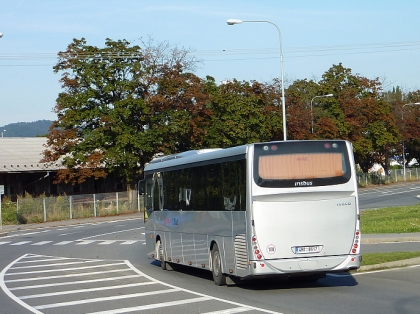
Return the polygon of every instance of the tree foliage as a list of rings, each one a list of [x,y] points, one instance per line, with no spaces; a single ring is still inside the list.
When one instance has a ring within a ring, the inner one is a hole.
[[[107,38],[104,49],[88,45],[85,39],[74,39],[64,52],[58,53],[59,59],[53,71],[62,73],[61,79],[63,92],[59,94],[55,108],[57,119],[52,125],[48,137],[48,146],[44,153],[44,161],[53,162],[61,158],[68,169],[59,172],[58,181],[77,183],[83,182],[88,177],[105,177],[108,172],[114,172],[129,184],[138,178],[144,165],[159,151],[176,151],[177,141],[170,138],[173,134],[185,136],[195,123],[183,114],[192,115],[191,107],[198,105],[203,101],[200,97],[191,98],[190,90],[196,87],[194,83],[199,80],[192,75],[183,71],[193,70],[197,61],[193,58],[188,57],[188,51],[170,47],[165,43],[154,46],[152,41],[143,49],[124,40],[116,41]],[[177,128],[181,119],[184,124],[181,130]],[[173,119],[177,122],[174,128]]]
[[[62,160],[68,169],[60,171],[57,181],[79,183],[90,177],[101,178],[112,172],[130,184],[141,177],[144,164],[148,162],[158,153],[168,154],[206,147],[229,147],[254,142],[282,140],[282,115],[279,82],[239,81],[235,79],[218,84],[213,77],[199,78],[194,73],[198,60],[191,56],[188,49],[173,48],[167,43],[142,42],[142,46],[132,45],[126,40],[113,41],[107,38],[104,48],[89,46],[84,38],[73,40],[65,52],[60,52],[54,71],[61,74],[62,91],[58,96],[55,108],[57,119],[50,127],[47,148],[44,153],[44,161],[51,162]],[[287,133],[290,140],[322,139],[345,139],[352,142],[356,160],[365,171],[375,162],[380,162],[387,168],[389,157],[401,154],[403,142],[410,156],[420,158],[420,106],[403,106],[420,100],[420,91],[405,94],[398,88],[384,94],[380,80],[364,78],[338,63],[326,71],[319,82],[307,79],[294,81],[286,90]],[[334,97],[322,97],[329,93]]]
[[[279,114],[279,109],[274,99],[276,94],[272,86],[254,81],[250,82],[240,82],[236,80],[224,82],[217,87],[213,77],[207,77],[205,84],[207,91],[210,95],[211,100],[208,106],[212,113],[211,119],[205,144],[209,147],[221,147],[223,148],[261,141],[269,141],[275,139],[279,134],[281,116]]]

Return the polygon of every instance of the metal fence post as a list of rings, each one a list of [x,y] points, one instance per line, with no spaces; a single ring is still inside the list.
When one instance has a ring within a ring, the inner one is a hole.
[[[48,221],[47,220],[46,209],[46,199],[44,196],[43,201],[44,216],[44,222]]]
[[[93,198],[94,208],[94,217],[96,217],[96,196],[97,195],[93,194]]]
[[[20,223],[19,218],[19,199],[17,199],[16,206],[16,215],[17,225],[21,224]]]
[[[116,206],[117,214],[119,214],[119,200],[118,196],[119,196],[117,191],[116,196]]]
[[[69,207],[70,215],[70,219],[72,219],[72,196],[69,196]]]

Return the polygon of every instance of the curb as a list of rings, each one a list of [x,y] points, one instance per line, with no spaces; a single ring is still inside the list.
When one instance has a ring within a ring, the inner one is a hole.
[[[363,272],[377,270],[388,269],[393,268],[397,268],[411,266],[420,266],[420,257],[416,257],[416,258],[409,259],[397,261],[389,262],[378,264],[362,266],[355,272]]]
[[[362,244],[372,244],[385,243],[406,242],[420,242],[420,233],[410,233],[406,234],[386,234],[378,235],[374,234],[364,235],[362,233]]]
[[[143,218],[143,212],[136,213],[122,214],[113,216],[93,217],[76,219],[56,221],[42,223],[38,223],[15,225],[3,225],[0,231],[0,238],[3,236],[8,235],[9,232],[26,230],[41,229],[53,227],[59,227],[82,224],[104,222],[108,221],[121,220],[136,219]]]

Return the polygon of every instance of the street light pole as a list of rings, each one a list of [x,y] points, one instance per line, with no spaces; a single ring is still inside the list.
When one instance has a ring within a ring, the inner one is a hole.
[[[405,162],[406,164],[405,156],[405,152],[404,137],[404,133],[403,136],[402,142],[403,164],[403,175],[404,183],[406,180],[406,171]],[[420,102],[415,102],[417,103],[411,103],[405,104],[403,105],[401,110],[402,120],[402,127],[404,130],[404,121],[403,116],[404,112],[403,110],[405,106],[419,106],[420,104]]]
[[[232,19],[228,19],[227,22],[228,25],[232,25],[244,23],[268,23],[276,27],[277,30],[279,34],[280,54],[281,79],[281,95],[282,93],[281,100],[282,104],[283,126],[283,140],[287,142],[287,137],[286,116],[285,102],[284,81],[284,68],[283,63],[282,42],[282,37],[281,32],[278,26],[274,23],[269,21],[261,20],[244,20]]]
[[[335,95],[331,94],[327,94],[325,95],[321,95],[313,97],[310,104],[311,116],[311,132],[313,135],[314,131],[314,126],[313,109],[313,100],[317,98],[323,98],[332,97]]]

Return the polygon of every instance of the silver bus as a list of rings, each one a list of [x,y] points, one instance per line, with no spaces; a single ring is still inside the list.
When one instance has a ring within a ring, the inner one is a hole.
[[[177,264],[195,267],[211,271],[216,285],[225,285],[227,279],[241,279],[263,276],[283,275],[291,279],[318,280],[328,273],[345,272],[360,267],[360,220],[355,165],[351,143],[340,140],[320,140],[316,141],[293,141],[258,143],[223,149],[204,149],[155,158],[144,168],[145,215],[146,243],[149,258],[159,260],[163,269],[171,269]]]

